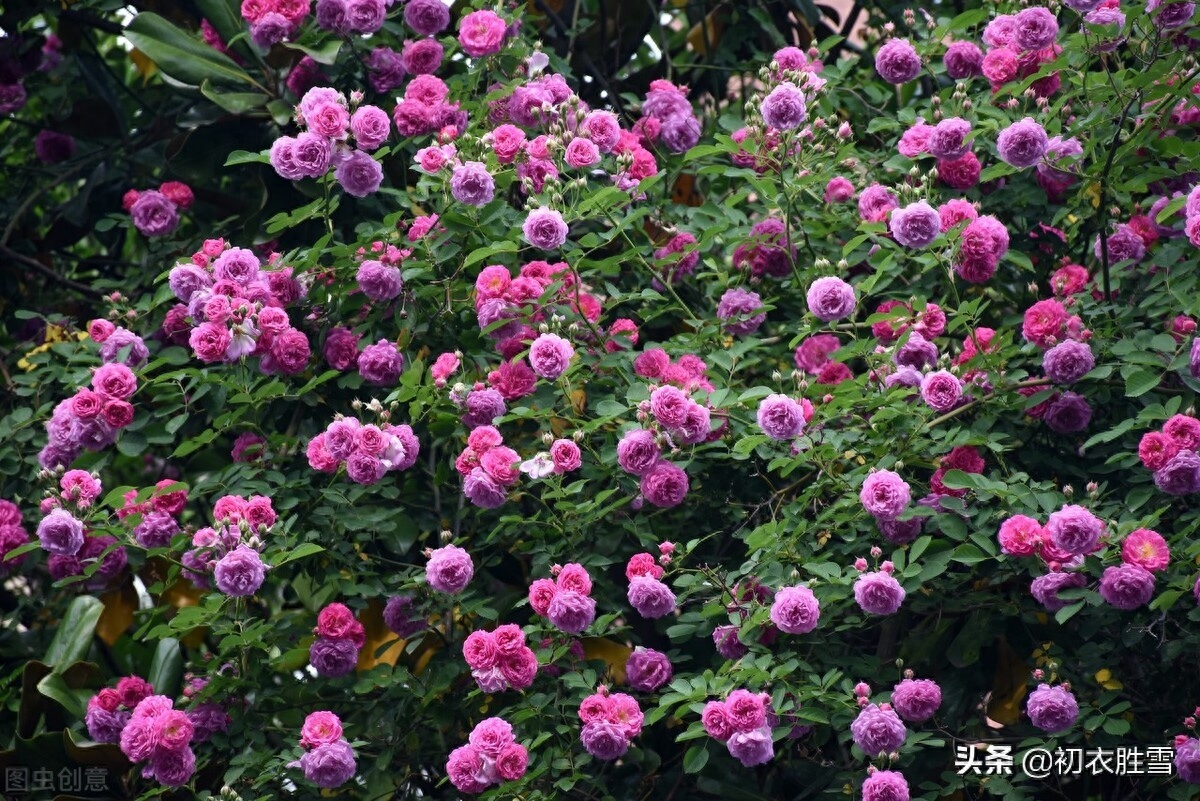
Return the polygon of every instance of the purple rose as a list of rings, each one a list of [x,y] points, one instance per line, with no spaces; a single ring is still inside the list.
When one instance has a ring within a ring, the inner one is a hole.
[[[1193,451],[1187,450],[1181,450],[1153,475],[1155,485],[1162,491],[1171,495],[1180,496],[1200,492],[1200,456]]]
[[[917,249],[924,248],[933,242],[940,232],[940,217],[938,211],[924,201],[918,201],[901,208],[894,209],[889,219],[889,230],[897,242],[906,247]]]
[[[792,634],[805,634],[814,630],[818,623],[820,615],[819,603],[811,590],[804,586],[780,587],[774,598],[770,612],[770,619],[780,631]]]
[[[357,363],[359,373],[369,383],[376,386],[390,386],[396,383],[404,369],[404,358],[395,344],[387,340],[381,339],[376,344],[367,346],[358,356]]]
[[[426,567],[426,581],[434,589],[445,594],[456,594],[462,591],[469,583],[474,574],[474,565],[469,553],[458,546],[447,545],[431,552]]]
[[[322,788],[334,788],[340,786],[353,777],[356,771],[356,764],[353,749],[346,740],[341,739],[334,742],[321,744],[306,752],[300,759],[300,765],[307,779]]]
[[[359,266],[356,277],[359,288],[369,299],[376,301],[387,301],[398,297],[403,287],[400,269],[393,265],[387,265],[375,260],[365,260]]]
[[[257,550],[246,545],[241,545],[223,556],[217,563],[214,569],[215,584],[220,591],[232,597],[241,597],[253,595],[261,586],[265,577],[265,567]]]
[[[660,508],[671,508],[681,503],[688,492],[689,482],[686,472],[670,462],[664,460],[659,462],[641,477],[640,490],[647,501]]]
[[[1075,723],[1079,713],[1077,701],[1071,692],[1059,686],[1052,687],[1044,683],[1029,695],[1026,706],[1026,711],[1032,724],[1043,731],[1053,734],[1065,731]]]
[[[1024,168],[1032,166],[1041,160],[1047,151],[1049,140],[1044,128],[1030,117],[1026,117],[1020,121],[1013,123],[1000,132],[997,141],[997,151],[1003,161],[1015,167]]]
[[[547,616],[553,625],[565,632],[572,634],[579,634],[591,625],[595,617],[595,600],[589,596],[584,595],[578,591],[560,588],[555,594],[547,611]]]
[[[901,718],[909,722],[920,723],[932,717],[941,705],[942,697],[940,687],[936,682],[926,679],[904,679],[894,687],[891,700],[893,707]]]
[[[761,310],[763,306],[760,294],[737,287],[728,290],[722,295],[717,308],[717,317],[726,323],[723,330],[734,335],[744,335],[751,334],[758,330],[765,321],[767,316],[766,312]]]
[[[1069,602],[1058,597],[1058,592],[1064,589],[1085,587],[1087,582],[1084,576],[1078,573],[1066,572],[1053,572],[1034,578],[1029,590],[1034,598],[1041,603],[1048,612],[1055,612],[1067,606]]]
[[[522,229],[525,239],[530,245],[545,250],[553,250],[562,246],[567,238],[568,228],[561,215],[557,210],[541,207],[530,211],[523,224]]]
[[[317,637],[310,647],[310,663],[320,676],[328,678],[336,678],[347,675],[355,669],[359,656],[359,649],[350,638],[341,638]]]
[[[731,624],[717,626],[712,635],[715,647],[720,656],[728,660],[738,659],[746,655],[749,651],[748,647],[739,640],[739,627]]]
[[[781,130],[792,130],[802,125],[806,119],[806,101],[803,92],[792,82],[783,82],[774,88],[762,101],[761,110],[764,121],[768,126]]]
[[[83,523],[68,512],[62,509],[53,509],[39,524],[36,532],[42,547],[47,553],[69,556],[77,554],[84,545],[84,532]]]
[[[335,178],[344,191],[355,197],[364,197],[377,191],[382,183],[383,173],[381,165],[373,158],[361,150],[355,150],[342,160],[335,169]]]
[[[588,753],[597,759],[605,761],[615,760],[628,751],[629,741],[624,730],[619,724],[609,722],[605,720],[592,720],[583,726],[581,733],[581,741]]]
[[[650,619],[658,619],[671,613],[676,607],[676,597],[669,587],[664,583],[650,576],[635,576],[630,582],[627,593],[627,597],[630,603],[642,617]]]
[[[1137,565],[1127,563],[1106,568],[1099,585],[1099,594],[1110,605],[1122,610],[1132,610],[1148,603],[1153,595],[1155,581],[1153,573]]]
[[[875,758],[898,750],[906,739],[907,731],[903,723],[895,711],[881,708],[875,704],[867,704],[860,712],[851,725],[851,731],[854,743],[869,757]]]
[[[770,761],[774,755],[771,727],[765,725],[751,731],[746,732],[740,731],[734,732],[726,742],[729,753],[741,762],[743,766],[750,767],[764,764]]]
[[[482,207],[493,200],[495,191],[495,184],[494,180],[483,163],[475,161],[469,161],[454,167],[451,177],[451,193],[458,202],[477,207]]]
[[[808,290],[806,298],[809,310],[820,320],[828,322],[844,318],[853,313],[856,303],[855,290],[847,283],[838,277],[823,277],[815,280]]]
[[[1043,369],[1047,377],[1052,381],[1059,384],[1068,384],[1076,382],[1093,369],[1095,365],[1095,359],[1090,347],[1085,343],[1074,340],[1066,340],[1044,352]]]
[[[856,602],[865,613],[876,615],[886,615],[895,613],[900,607],[906,595],[905,590],[893,576],[886,572],[863,572],[855,582],[853,590]]]
[[[653,692],[664,686],[671,680],[673,673],[671,662],[666,655],[656,650],[638,646],[628,657],[625,668],[628,683],[635,690],[643,692]]]
[[[921,60],[915,49],[907,39],[891,39],[878,49],[875,58],[875,67],[880,76],[889,83],[897,85],[909,82],[917,77],[921,70]]]
[[[1064,392],[1057,398],[1049,402],[1044,414],[1043,419],[1051,430],[1061,434],[1074,433],[1085,430],[1091,421],[1092,410],[1086,399],[1082,396],[1072,392]],[[1200,458],[1196,465],[1200,468]]]
[[[158,190],[146,190],[139,193],[130,210],[135,227],[146,237],[160,237],[172,233],[177,227],[179,222],[177,206]]]
[[[450,10],[441,0],[409,0],[404,9],[404,19],[409,28],[423,36],[433,36],[445,29],[450,24]]]

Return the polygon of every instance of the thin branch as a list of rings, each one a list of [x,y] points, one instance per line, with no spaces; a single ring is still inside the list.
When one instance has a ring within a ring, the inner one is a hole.
[[[51,268],[32,258],[13,250],[5,245],[0,245],[0,253],[13,260],[25,265],[60,284],[93,298],[101,298],[103,293],[91,286],[65,277],[60,275]]]

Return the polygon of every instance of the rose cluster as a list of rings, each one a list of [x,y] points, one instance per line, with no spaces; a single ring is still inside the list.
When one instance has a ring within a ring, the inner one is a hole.
[[[473,505],[487,509],[494,509],[504,504],[508,496],[508,491],[520,478],[520,456],[516,451],[505,445],[501,434],[494,426],[485,424],[473,428],[468,437],[466,446],[455,460],[455,468],[463,479],[463,494]]]
[[[48,441],[37,457],[43,468],[51,469],[69,466],[83,450],[99,451],[114,443],[121,429],[133,423],[134,407],[129,401],[138,388],[138,380],[132,369],[124,362],[112,360],[96,369],[89,388],[79,388],[74,396],[58,402],[46,426]],[[97,320],[91,327],[101,337],[102,357],[109,342],[126,338],[117,332],[130,333],[122,328],[115,328],[106,321]],[[136,350],[139,344],[143,354],[146,350],[140,339],[130,335],[126,360],[140,364]],[[115,360],[123,349],[119,347],[110,354]]]
[[[547,321],[571,321],[594,324],[600,320],[602,309],[601,299],[590,292],[588,287],[578,283],[575,274],[565,262],[534,261],[522,265],[515,279],[506,267],[495,265],[484,267],[475,280],[475,308],[479,328],[494,341],[498,352],[507,360],[515,360],[538,336],[534,329]],[[555,348],[543,345],[545,352],[539,359],[530,347],[529,361],[538,375],[554,379],[564,371],[573,351],[570,345],[556,336]],[[636,343],[636,328],[626,336]],[[559,342],[568,346],[562,349]]]
[[[512,726],[500,717],[490,717],[483,720],[475,726],[468,737],[468,743],[456,748],[450,753],[446,767],[446,772],[455,788],[464,793],[481,793],[493,784],[519,780],[525,775],[528,765],[529,755],[527,749],[516,741]]]
[[[948,50],[946,57],[947,71],[951,68],[952,60],[959,69],[970,70],[970,76],[982,74],[991,84],[993,91],[1015,81],[1021,81],[1039,72],[1042,65],[1055,60],[1062,49],[1056,42],[1059,28],[1055,14],[1045,7],[1031,6],[1014,15],[1002,14],[993,18],[984,29],[981,39],[988,49],[981,57],[977,46],[970,52],[961,49],[953,58]],[[1036,97],[1048,98],[1060,89],[1061,81],[1057,71],[1032,82],[1030,89]],[[1082,0],[1091,5],[1096,5],[1090,0]]]
[[[288,768],[302,768],[306,779],[323,788],[329,789],[339,787],[354,776],[357,768],[354,750],[344,736],[340,718],[333,712],[322,710],[307,714],[301,730],[300,747],[305,750],[299,760],[289,763]]]
[[[113,537],[88,531],[85,525],[83,545],[74,553],[51,552],[47,566],[52,577],[57,581],[73,576],[83,576],[91,573],[84,585],[89,590],[103,589],[122,572],[127,563],[126,549]],[[64,512],[73,507],[77,515],[84,518],[102,491],[100,481],[96,475],[80,470],[69,470],[59,478],[59,493],[50,491],[40,504],[44,512],[60,511]],[[182,505],[175,505],[167,494],[157,494],[153,500],[158,502],[158,514],[164,514],[174,523],[170,510],[177,509],[182,510]],[[57,529],[66,518],[59,518],[50,529]],[[126,496],[126,507],[130,505],[132,492]],[[159,486],[175,483],[165,479]],[[56,539],[48,530],[48,535],[52,541]]]
[[[644,716],[636,699],[624,693],[612,693],[602,684],[595,693],[582,700],[578,713],[582,724],[580,739],[586,751],[594,758],[605,761],[617,759],[626,753],[633,739],[641,733]]]
[[[626,597],[640,616],[650,619],[658,619],[674,612],[676,608],[676,597],[668,585],[661,581],[664,571],[651,553],[638,553],[629,559],[625,573],[629,583]]]
[[[273,45],[291,38],[298,33],[310,11],[310,0],[244,0],[241,5],[241,16],[250,26],[250,38],[261,48],[268,49]]]
[[[265,270],[258,256],[248,249],[231,247],[223,239],[207,240],[190,262],[177,264],[169,273],[168,281],[172,291],[181,302],[168,313],[163,329],[176,341],[186,342],[197,358],[206,363],[230,363],[246,357],[258,357],[260,372],[295,374],[306,369],[311,352],[307,335],[292,326],[285,308],[306,295],[306,286],[293,275],[292,268],[278,265],[278,254],[272,254],[269,263],[276,269]]]
[[[1138,456],[1144,466],[1153,472],[1154,483],[1159,490],[1172,496],[1182,496],[1200,492],[1200,420],[1188,415],[1176,414],[1166,421],[1161,430],[1148,432],[1142,436],[1138,446]]]
[[[535,654],[526,644],[524,631],[516,624],[503,624],[493,631],[479,630],[473,631],[463,643],[463,656],[476,682],[482,691],[489,693],[501,692],[507,689],[524,690],[532,684],[538,669],[538,662]]]
[[[337,678],[348,674],[353,671],[359,659],[360,651],[366,643],[365,629],[344,604],[335,602],[327,605],[319,613],[314,633],[316,637],[310,647],[309,658],[312,666],[320,676],[327,678]]]
[[[344,417],[339,415],[326,429],[311,440],[307,447],[307,457],[310,467],[320,472],[335,473],[344,463],[347,476],[356,483],[364,485],[376,484],[389,472],[407,470],[415,464],[420,452],[419,442],[411,427],[406,424],[396,425],[381,421],[380,425],[364,423],[355,417]]]
[[[552,569],[556,576],[554,580],[542,578],[532,582],[528,595],[531,608],[539,615],[548,619],[555,627],[569,634],[579,634],[589,627],[595,618],[596,602],[591,596],[592,582],[587,570],[579,563],[572,563]]]
[[[132,763],[147,762],[141,773],[144,777],[155,779],[167,787],[178,787],[190,780],[196,768],[196,758],[191,746],[195,727],[186,712],[174,708],[173,700],[165,696],[147,694],[134,707],[120,734],[119,743],[121,750]]]
[[[328,87],[313,87],[305,93],[297,107],[297,118],[304,130],[295,137],[283,136],[276,140],[270,148],[270,162],[277,173],[284,179],[322,178],[332,169],[335,179],[345,192],[356,197],[364,197],[377,191],[383,179],[382,166],[369,154],[384,144],[391,132],[391,120],[385,111],[377,106],[361,103],[361,93],[354,93],[349,100],[340,92]]]
[[[549,442],[549,450],[539,452],[529,459],[520,464],[520,471],[534,479],[540,479],[552,475],[560,475],[577,470],[582,466],[582,452],[574,440],[562,438],[552,440],[552,435],[547,434],[543,438],[543,442]]]
[[[186,184],[176,181],[162,183],[157,190],[151,189],[142,190],[130,189],[124,195],[122,200],[123,208],[131,215],[135,228],[144,236],[153,238],[165,236],[175,231],[179,224],[179,212],[189,209],[194,201],[193,191]]]
[[[725,743],[731,755],[747,767],[765,764],[774,757],[772,730],[770,718],[774,717],[769,708],[770,695],[763,693],[752,693],[744,689],[733,690],[724,701],[708,701],[701,714],[702,723],[707,734],[720,742]]]
[[[185,577],[201,589],[215,588],[231,597],[251,596],[262,586],[267,568],[260,554],[263,538],[278,519],[269,497],[252,495],[249,499],[227,494],[216,501],[213,512],[214,526],[197,529],[192,538],[192,548],[184,553],[181,559]]]
[[[22,525],[23,519],[22,513],[16,504],[6,499],[0,499],[0,576],[4,576],[17,569],[26,558],[25,554],[9,559],[5,558],[8,553],[30,542],[29,534]]]

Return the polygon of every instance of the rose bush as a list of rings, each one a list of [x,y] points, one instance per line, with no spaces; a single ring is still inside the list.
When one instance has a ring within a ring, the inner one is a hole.
[[[11,667],[0,679],[0,767],[103,766],[108,797],[319,797],[585,797],[778,798],[844,792],[871,799],[974,797],[1190,798],[1200,773],[1191,674],[1177,667],[1200,647],[1198,272],[1200,87],[1193,3],[1067,3],[1065,8],[868,9],[855,41],[775,38],[767,3],[705,16],[669,3],[613,71],[595,70],[587,13],[565,17],[540,2],[521,8],[434,0],[204,0],[201,17],[147,3],[132,18],[95,1],[0,15],[0,79],[7,218],[0,253],[18,272],[3,300],[4,415],[0,420],[0,652]],[[982,742],[1028,748],[1142,749],[1147,775],[986,775],[958,770],[955,747]],[[679,73],[652,73],[656,52]]]

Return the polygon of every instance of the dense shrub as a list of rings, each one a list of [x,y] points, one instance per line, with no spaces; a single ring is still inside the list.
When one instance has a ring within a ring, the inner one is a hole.
[[[1200,240],[1194,4],[1065,2],[1065,8],[868,9],[862,49],[817,7],[785,37],[764,5],[710,13],[674,4],[649,20],[617,69],[591,69],[600,8],[534,3],[528,9],[426,0],[210,1],[116,13],[100,2],[4,15],[0,78],[7,222],[0,244],[17,282],[4,299],[6,408],[0,423],[0,532],[5,769],[101,769],[109,796],[344,797],[641,798],[1191,798],[1200,770],[1191,666],[1198,640],[1200,440],[1195,250]],[[1033,776],[1021,757],[1037,748],[1110,757]],[[1010,748],[1015,770],[971,771],[965,754],[1002,766]]]

